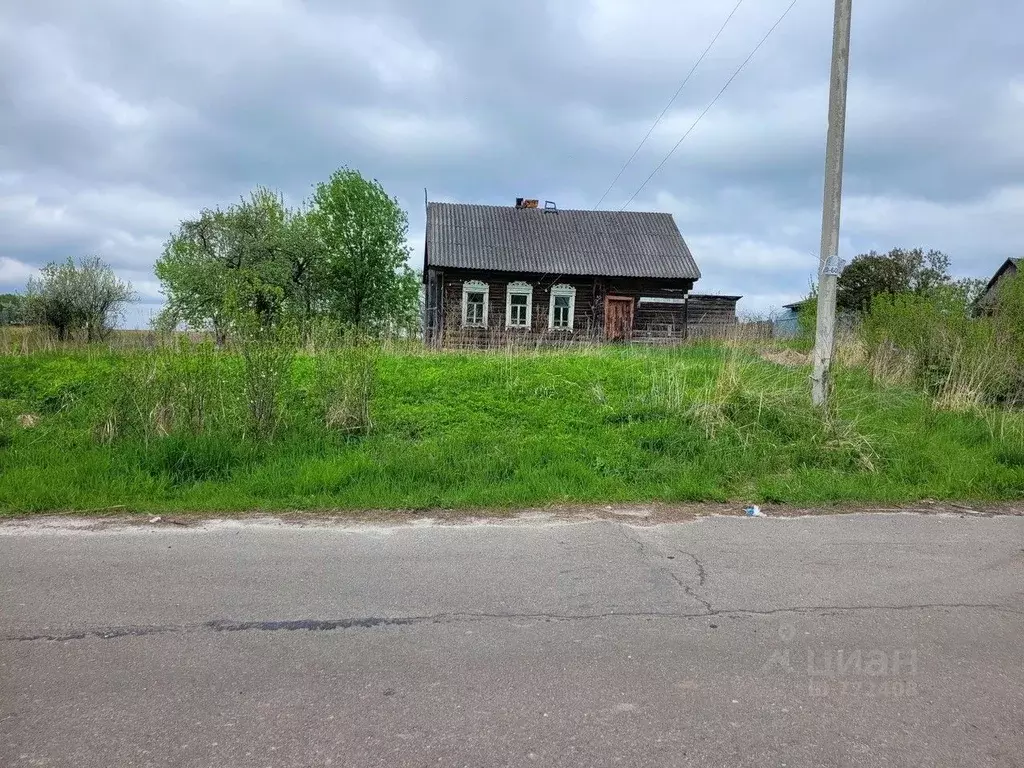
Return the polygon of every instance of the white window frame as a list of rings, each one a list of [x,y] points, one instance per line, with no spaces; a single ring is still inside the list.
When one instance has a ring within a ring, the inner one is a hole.
[[[574,330],[575,309],[576,287],[565,284],[553,285],[550,291],[548,325],[549,330],[568,332]],[[555,317],[555,299],[560,296],[567,296],[569,299],[569,322],[567,327],[555,327],[554,323]]]
[[[463,283],[462,302],[462,327],[484,328],[488,328],[489,300],[489,285],[481,281],[467,281]],[[483,313],[482,322],[470,324],[467,322],[468,308],[468,295],[471,293],[483,293]]]
[[[532,304],[533,286],[527,282],[516,281],[508,284],[506,291],[506,305],[505,322],[506,328],[510,329],[529,330],[532,326],[533,309]],[[525,325],[512,324],[512,305],[511,300],[512,296],[526,296],[526,321]]]

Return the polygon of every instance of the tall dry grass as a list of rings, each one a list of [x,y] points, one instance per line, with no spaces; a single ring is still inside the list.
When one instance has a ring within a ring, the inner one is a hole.
[[[648,402],[655,407],[684,418],[699,428],[707,440],[730,439],[756,451],[787,450],[797,443],[828,458],[872,472],[876,469],[878,452],[873,442],[860,428],[855,418],[841,416],[838,402],[825,411],[811,407],[804,368],[787,365],[767,365],[747,347],[736,344],[729,347],[711,377],[700,376],[682,364],[651,373]],[[844,393],[846,409],[855,413],[857,407],[850,408],[849,396]]]
[[[994,405],[1014,406],[1024,402],[1024,380],[1021,376],[1021,362],[1024,358],[1024,338],[1007,318],[998,316],[972,317],[969,306],[962,296],[952,290],[925,296],[911,294],[877,297],[864,322],[862,338],[867,366],[874,380],[882,384],[918,388],[930,395],[938,408],[958,411],[975,410]]]

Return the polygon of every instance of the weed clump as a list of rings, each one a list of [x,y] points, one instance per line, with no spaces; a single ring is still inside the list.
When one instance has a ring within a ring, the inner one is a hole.
[[[143,452],[143,464],[151,474],[168,477],[173,484],[188,484],[206,481],[229,479],[234,469],[253,460],[256,456],[253,447],[221,436],[202,435],[198,436],[171,435],[152,444]]]
[[[688,386],[686,368],[668,369],[652,379],[649,401],[685,420],[701,432],[706,440],[730,442],[771,462],[804,467],[823,467],[855,471],[875,472],[879,455],[872,441],[859,430],[855,422],[845,418],[835,408],[821,412],[810,405],[804,378],[797,372],[763,364],[737,350],[732,350],[723,358],[716,376],[709,382],[695,389]]]

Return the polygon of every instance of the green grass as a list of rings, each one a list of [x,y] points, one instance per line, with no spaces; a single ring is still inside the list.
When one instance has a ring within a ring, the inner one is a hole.
[[[1009,499],[1024,496],[1024,424],[1016,414],[938,411],[926,397],[905,390],[877,388],[861,370],[839,372],[835,412],[824,419],[807,405],[807,369],[789,369],[714,345],[677,349],[612,349],[506,354],[391,351],[378,354],[370,434],[355,437],[327,429],[317,394],[317,361],[297,357],[282,397],[284,420],[274,441],[255,441],[245,434],[240,359],[214,354],[217,414],[203,431],[176,431],[167,436],[126,431],[108,442],[101,428],[113,410],[124,407],[124,392],[148,391],[138,372],[154,365],[156,352],[75,350],[0,357],[0,513],[101,510],[226,512],[252,510],[468,507],[656,501],[901,502],[923,499]],[[21,428],[18,414],[39,414],[37,426]]]

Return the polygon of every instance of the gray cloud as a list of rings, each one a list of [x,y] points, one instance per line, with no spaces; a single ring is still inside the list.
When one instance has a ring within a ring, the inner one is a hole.
[[[99,254],[135,283],[146,302],[133,320],[146,319],[160,299],[150,268],[178,220],[208,205],[230,203],[259,183],[277,187],[296,203],[335,168],[347,164],[379,179],[410,211],[410,242],[418,259],[423,230],[422,189],[439,199],[506,204],[523,193],[557,201],[564,207],[592,207],[734,4],[729,0],[698,4],[664,0],[551,0],[527,5],[466,0],[353,2],[252,0],[229,3],[41,0],[0,10],[0,291],[20,287],[33,268],[68,255]],[[1018,223],[1024,213],[1024,55],[1016,44],[1024,8],[1008,0],[970,6],[950,0],[894,0],[855,7],[842,248],[846,258],[872,248],[921,245],[949,251],[957,273],[987,275],[1007,256],[1023,252]],[[631,207],[672,211],[703,269],[702,290],[744,294],[747,310],[761,312],[804,294],[817,260],[832,4],[802,0]],[[630,196],[788,5],[788,0],[747,0],[674,106],[605,202],[616,208]]]

